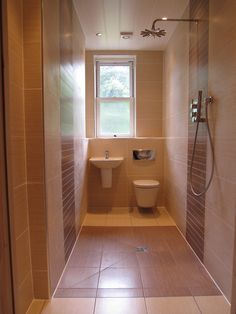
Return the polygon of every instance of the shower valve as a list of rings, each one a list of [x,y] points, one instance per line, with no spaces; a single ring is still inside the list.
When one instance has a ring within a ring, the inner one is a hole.
[[[198,106],[197,102],[195,102],[192,98],[192,101],[190,105],[190,117],[192,121],[192,122],[196,122],[197,121],[198,113]]]

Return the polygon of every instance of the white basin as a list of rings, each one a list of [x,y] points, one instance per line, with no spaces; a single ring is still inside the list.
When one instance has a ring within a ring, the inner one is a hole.
[[[100,169],[101,169],[102,187],[105,188],[111,188],[112,186],[112,169],[117,167],[121,164],[124,159],[123,157],[110,157],[107,159],[104,157],[91,157],[89,160],[94,166]]]
[[[98,168],[115,168],[119,166],[122,162],[125,159],[122,157],[111,157],[107,159],[106,159],[103,157],[93,157],[89,159],[92,164]]]

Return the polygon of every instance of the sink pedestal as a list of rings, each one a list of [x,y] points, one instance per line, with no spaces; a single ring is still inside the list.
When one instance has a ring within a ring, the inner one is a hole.
[[[101,171],[101,175],[102,187],[105,188],[111,188],[112,186],[112,169],[110,168],[102,168],[100,169]]]
[[[122,157],[113,157],[109,158],[99,157],[91,157],[89,160],[94,166],[100,169],[102,186],[104,188],[111,188],[112,186],[112,170],[113,168],[117,168],[122,162],[125,159]]]

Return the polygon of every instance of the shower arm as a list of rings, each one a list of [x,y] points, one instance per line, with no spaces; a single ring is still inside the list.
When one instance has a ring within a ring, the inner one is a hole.
[[[174,22],[195,22],[196,24],[200,21],[197,19],[177,19],[169,18],[165,19],[161,18],[158,18],[154,20],[152,24],[152,30],[156,31],[154,30],[156,30],[155,27],[156,22],[169,22],[167,21]]]

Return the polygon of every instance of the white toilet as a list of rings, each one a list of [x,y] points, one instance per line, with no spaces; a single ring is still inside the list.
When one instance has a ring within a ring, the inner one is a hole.
[[[160,184],[158,181],[154,180],[136,180],[132,182],[134,186],[136,199],[138,207],[147,208],[152,208],[156,206],[157,200],[157,194]]]

